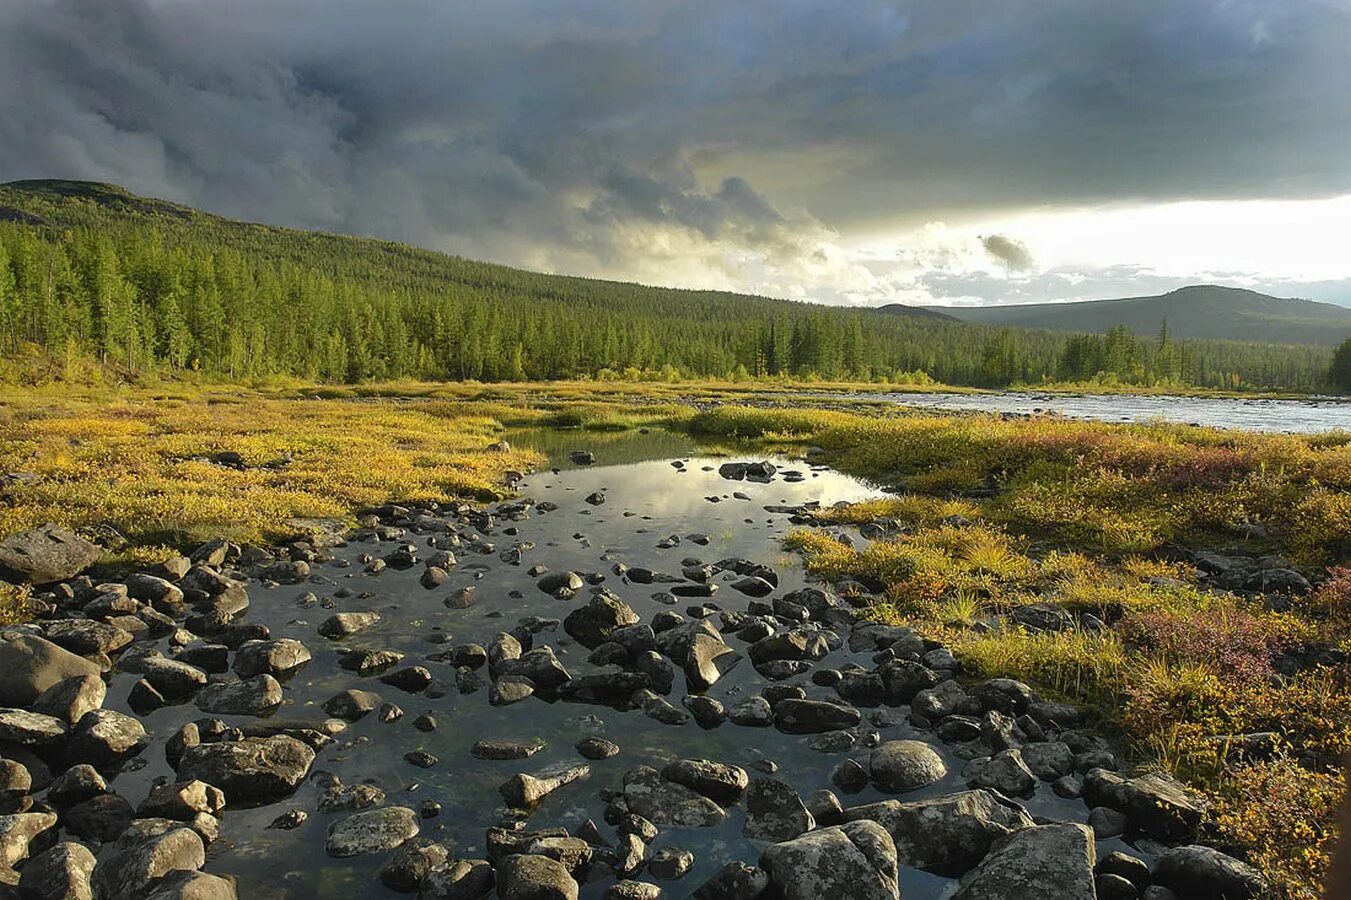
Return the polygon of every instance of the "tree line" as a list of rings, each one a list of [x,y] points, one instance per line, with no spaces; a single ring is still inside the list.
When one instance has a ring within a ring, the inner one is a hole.
[[[399,378],[499,381],[574,378],[777,377],[987,386],[1104,380],[1127,384],[1313,390],[1326,386],[1331,355],[1327,348],[1171,339],[1164,324],[1159,335],[1143,339],[1118,326],[1104,335],[1076,335],[1010,329],[708,291],[687,291],[520,271],[385,242],[243,224],[174,206],[169,213],[123,209],[104,200],[1,189],[0,238],[0,356],[34,345],[53,355],[92,357],[129,374],[194,371],[229,380],[287,375],[334,383]]]

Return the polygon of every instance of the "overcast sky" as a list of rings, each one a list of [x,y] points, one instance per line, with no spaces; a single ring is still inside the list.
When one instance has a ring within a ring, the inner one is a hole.
[[[0,4],[0,180],[41,177],[97,179],[249,220],[388,237],[459,254],[545,270],[853,304],[1019,302],[1148,294],[1203,280],[1351,303],[1351,0],[936,0],[932,2],[673,0],[3,0]]]

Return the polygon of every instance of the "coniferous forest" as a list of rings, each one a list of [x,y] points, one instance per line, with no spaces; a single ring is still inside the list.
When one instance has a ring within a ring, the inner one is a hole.
[[[0,187],[0,356],[36,347],[56,358],[92,359],[130,375],[195,371],[228,380],[286,375],[335,383],[398,378],[501,381],[576,378],[643,379],[781,377],[994,387],[1055,381],[1302,391],[1327,389],[1331,350],[1319,347],[1171,339],[1164,321],[1157,335],[1138,336],[1121,326],[1097,336],[975,326],[942,318],[839,308],[712,291],[679,290],[522,271],[376,240],[283,229],[232,221],[170,203],[140,198],[112,186],[78,182],[20,182]]]

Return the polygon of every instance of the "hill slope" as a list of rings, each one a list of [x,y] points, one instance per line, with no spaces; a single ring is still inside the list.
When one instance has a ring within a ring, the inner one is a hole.
[[[523,271],[385,241],[246,223],[134,194],[112,184],[43,180],[0,185],[0,359],[32,344],[56,359],[91,358],[125,372],[192,370],[227,379],[294,375],[313,380],[342,381],[395,378],[509,380],[569,378],[657,378],[759,375],[915,382],[918,373],[949,384],[987,386],[1055,379],[1069,336],[1048,331],[996,329],[913,308],[849,309],[717,291],[685,290]],[[1324,348],[1191,341],[1187,348],[1186,380],[1202,386],[1257,386],[1301,391],[1319,386],[1331,355]],[[1151,343],[1145,340],[1116,375],[1126,383],[1154,383]]]
[[[1351,308],[1300,299],[1281,299],[1249,290],[1211,285],[1196,285],[1182,288],[1163,295],[1109,300],[986,307],[945,308],[941,310],[964,321],[981,324],[1068,331],[1101,332],[1116,324],[1125,324],[1138,334],[1155,334],[1166,317],[1171,335],[1181,337],[1286,343],[1335,345],[1351,334]]]

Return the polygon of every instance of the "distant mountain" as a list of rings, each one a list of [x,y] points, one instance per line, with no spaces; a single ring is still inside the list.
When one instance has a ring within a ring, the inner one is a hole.
[[[958,317],[935,308],[914,306],[900,303],[893,303],[876,308],[877,312],[885,314],[923,319],[961,321]]]
[[[1351,308],[1301,299],[1282,299],[1249,290],[1211,285],[1188,286],[1163,295],[1107,300],[980,307],[943,308],[941,312],[971,323],[1064,331],[1102,332],[1113,325],[1124,324],[1140,335],[1153,335],[1166,317],[1170,333],[1176,337],[1221,339],[1259,342],[1335,345],[1351,334]]]

